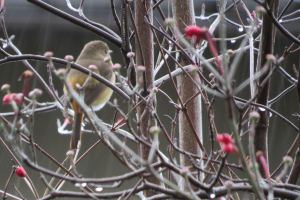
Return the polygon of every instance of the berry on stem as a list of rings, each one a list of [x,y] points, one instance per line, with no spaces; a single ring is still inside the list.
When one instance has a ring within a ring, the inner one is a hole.
[[[21,93],[15,94],[17,93],[11,93],[13,94],[8,94],[4,95],[3,100],[3,105],[7,105],[7,104],[11,103],[11,100],[18,104],[22,98],[23,96],[23,94]]]
[[[4,94],[3,101],[3,105],[5,105],[9,103],[10,103],[10,96],[11,95],[7,94],[5,96]]]
[[[225,144],[225,142],[223,146],[222,145],[222,149],[225,153],[229,154],[233,152],[232,151],[234,150],[234,147],[232,143]]]
[[[203,35],[204,31],[199,27],[194,25],[189,25],[191,26],[187,26],[185,29],[185,37],[191,38],[189,37],[195,37],[196,41],[197,44],[201,39],[204,39]]]
[[[15,171],[16,175],[22,178],[24,178],[26,176],[26,172],[24,168],[19,166],[20,167],[17,167]]]
[[[219,134],[216,136],[216,140],[219,142],[222,142],[223,144],[223,138],[224,140],[223,134]]]
[[[199,26],[194,25],[190,25],[185,28],[185,37],[190,38],[194,38],[196,43],[199,43],[201,39],[207,40],[210,50],[213,55],[218,66],[219,73],[223,76],[224,74],[224,72],[220,62],[218,58],[218,54],[217,49],[214,42],[211,34],[207,29],[198,27]]]
[[[227,133],[226,132],[223,136],[223,143],[226,144],[232,143],[231,136]]]

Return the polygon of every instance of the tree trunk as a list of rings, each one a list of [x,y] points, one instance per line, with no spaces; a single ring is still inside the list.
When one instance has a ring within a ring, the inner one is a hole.
[[[137,34],[139,38],[139,40],[135,36],[136,52],[136,62],[137,66],[142,65],[146,67],[144,74],[137,73],[136,79],[139,86],[139,91],[142,96],[145,97],[151,92],[154,86],[154,60],[153,39],[153,35],[149,26],[145,21],[145,18],[149,19],[151,24],[153,20],[152,0],[145,0],[143,1],[135,1],[135,22],[137,30]],[[137,108],[138,130],[140,136],[147,139],[150,144],[151,142],[149,132],[149,128],[156,124],[154,120],[151,116],[151,112],[145,102],[141,102]],[[140,143],[139,148],[139,155],[146,161],[148,158],[150,148]],[[150,107],[156,108],[156,99],[154,95],[151,101],[149,101]],[[150,177],[145,180],[154,183],[159,184],[159,181],[154,177]],[[148,190],[143,194],[147,197],[157,194],[153,191]],[[153,160],[153,163],[157,161],[156,156]],[[146,87],[145,91],[144,83]]]
[[[172,10],[176,28],[183,34],[186,25],[191,25],[195,24],[193,0],[172,0]],[[193,129],[188,121],[189,120],[183,110],[179,115],[179,142],[180,148],[188,152],[202,156],[202,152],[201,152],[193,131]],[[202,118],[201,101],[201,97],[199,94],[198,96],[189,101],[186,107],[186,111],[201,141],[202,141]],[[184,104],[199,91],[192,81],[187,75],[183,73],[183,74],[176,76],[177,84],[177,88],[181,99]],[[189,158],[180,153],[180,166],[190,166],[191,164]],[[191,64],[189,60],[181,53],[180,53],[178,58],[178,62],[183,66]],[[200,78],[198,74],[190,74],[192,78],[198,82]]]

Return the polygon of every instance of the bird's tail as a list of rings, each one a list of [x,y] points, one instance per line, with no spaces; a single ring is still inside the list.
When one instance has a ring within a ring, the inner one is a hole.
[[[81,128],[84,115],[84,113],[80,112],[77,104],[74,100],[72,103],[74,111],[73,131],[71,136],[70,147],[72,149],[79,149],[81,144]]]

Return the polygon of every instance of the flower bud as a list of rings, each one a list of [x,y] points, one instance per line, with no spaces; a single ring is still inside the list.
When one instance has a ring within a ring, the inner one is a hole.
[[[209,75],[209,78],[213,79],[214,77],[215,79],[215,75],[211,72]]]
[[[196,65],[192,65],[188,67],[188,72],[192,74],[197,74],[198,70],[198,66]]]
[[[3,84],[1,88],[1,91],[7,92],[10,88],[10,84]]]
[[[229,56],[233,55],[233,53],[234,53],[232,49],[229,49],[228,48],[227,53]]]
[[[230,188],[232,187],[234,183],[232,183],[234,182],[230,180],[226,180],[224,183],[225,187]]]
[[[53,52],[49,51],[48,51],[44,53],[44,57],[49,58],[53,56]]]
[[[66,55],[65,57],[65,61],[66,60],[70,62],[74,60],[74,57],[71,55]]]
[[[104,58],[104,62],[106,63],[110,63],[111,59],[111,58],[112,57],[108,56]]]
[[[42,94],[42,90],[41,90],[37,88],[33,89],[33,90],[29,92],[28,96],[31,98],[35,98],[35,97],[43,95]]]
[[[135,53],[133,52],[128,52],[126,56],[129,58],[131,58],[135,57]]]
[[[267,54],[266,57],[267,61],[269,64],[274,63],[276,63],[277,60],[275,56],[271,54]]]
[[[252,111],[251,113],[250,111],[249,118],[255,120],[260,119],[260,114],[256,111]]]
[[[266,12],[265,8],[261,6],[257,6],[255,11],[256,11],[257,14],[262,15],[266,13]]]
[[[173,18],[166,18],[164,22],[165,25],[171,27],[175,26],[174,25],[174,21]]]
[[[188,173],[189,172],[189,168],[187,167],[182,167],[184,168],[180,169],[179,174],[184,175]]]
[[[21,78],[29,78],[33,76],[33,72],[30,70],[26,70],[26,72],[25,70],[21,76]]]
[[[89,69],[94,72],[98,70],[97,66],[95,65],[91,65],[90,64]]]
[[[157,87],[155,87],[152,89],[153,93],[157,93],[159,91]]]
[[[154,126],[152,127],[151,127],[149,131],[150,131],[151,134],[157,134],[161,132],[161,130],[158,126]]]
[[[57,76],[62,76],[66,75],[67,71],[65,68],[61,68],[57,70],[56,73]]]
[[[67,150],[66,156],[68,156],[69,157],[74,155],[74,151],[73,150],[69,150],[68,152]]]
[[[283,158],[283,162],[288,165],[291,165],[293,163],[293,159],[289,156],[284,156]]]
[[[146,70],[146,67],[144,66],[137,66],[136,69],[137,72],[141,74]]]
[[[117,63],[115,63],[112,67],[113,70],[116,71],[120,69],[121,69],[121,64]]]

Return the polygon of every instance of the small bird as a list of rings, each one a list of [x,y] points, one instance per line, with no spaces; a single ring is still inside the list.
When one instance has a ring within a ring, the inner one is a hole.
[[[112,69],[112,61],[106,62],[105,63],[104,59],[109,56],[110,52],[109,48],[107,44],[101,41],[91,41],[85,45],[78,58],[77,57],[76,63],[86,68],[87,68],[91,65],[95,65],[98,68],[95,72],[114,84],[115,82],[115,75]],[[101,109],[111,97],[113,91],[109,87],[93,78],[91,78],[87,83],[84,88],[84,100],[87,105],[91,107],[93,111],[97,111]],[[75,100],[72,100],[68,91],[64,85],[64,91],[65,95],[70,102],[73,108],[74,112],[73,131],[71,136],[70,147],[72,149],[76,149],[80,148],[81,142],[81,128],[84,115],[80,108],[77,104]],[[69,75],[68,73],[67,81],[72,87],[75,91],[79,92],[75,84],[83,85],[87,79],[88,75],[81,72],[75,69],[71,69]]]

